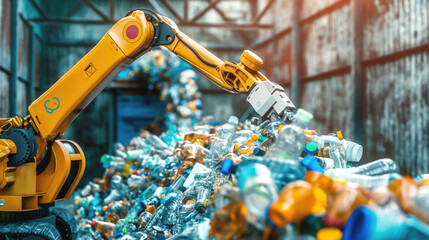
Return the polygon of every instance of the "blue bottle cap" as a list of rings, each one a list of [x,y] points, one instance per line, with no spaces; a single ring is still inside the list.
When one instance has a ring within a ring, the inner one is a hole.
[[[145,202],[143,200],[141,203],[140,201],[140,206],[141,206],[143,210],[145,210],[147,206]]]
[[[115,238],[118,239],[123,237],[123,233],[116,233]]]
[[[221,125],[221,121],[213,121],[215,122],[211,122],[210,125],[211,126],[216,126]]]
[[[229,158],[225,158],[221,166],[220,172],[225,175],[228,175],[230,172],[231,168],[233,164],[233,160]]]
[[[368,239],[372,232],[376,224],[376,213],[367,207],[363,206],[362,207],[356,208],[351,215],[347,221],[343,230],[343,240],[352,240],[357,239],[364,240]]]
[[[310,155],[306,155],[301,161],[300,163],[306,168],[311,171],[315,171],[324,174],[324,171],[319,162],[314,157]]]
[[[253,150],[253,154],[256,156],[264,156],[265,155],[265,151],[260,148],[256,148]]]
[[[179,195],[176,193],[171,193],[167,194],[163,199],[162,197],[161,204],[165,204],[170,198],[175,198],[179,199]]]

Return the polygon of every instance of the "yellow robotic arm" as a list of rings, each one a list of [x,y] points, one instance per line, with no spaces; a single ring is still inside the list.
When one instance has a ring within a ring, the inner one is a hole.
[[[245,51],[241,58],[241,63],[237,65],[229,62],[222,61],[178,30],[177,26],[169,19],[148,11],[137,10],[130,13],[113,26],[95,47],[67,73],[29,107],[29,111],[35,127],[44,139],[51,140],[58,136],[63,134],[72,121],[81,110],[98,95],[101,90],[121,71],[136,59],[150,50],[155,46],[164,46],[179,56],[219,86],[230,92],[247,92],[259,83],[268,80],[258,71],[262,64],[262,60],[250,51]],[[270,84],[272,89],[264,89],[270,97],[276,88],[281,98],[277,99],[272,98],[268,108],[277,107],[274,102],[278,100],[278,109],[274,109],[277,115],[283,115],[286,110],[293,110],[294,106],[286,96],[283,89],[278,85]],[[266,115],[268,111],[264,112],[258,111],[262,102],[255,103],[254,109],[262,116]]]
[[[149,10],[136,10],[130,12],[110,29],[96,46],[70,70],[50,88],[29,106],[30,115],[23,119],[16,117],[12,119],[0,119],[0,200],[3,200],[0,211],[19,212],[36,210],[42,205],[69,198],[79,182],[85,167],[85,159],[82,151],[77,144],[67,140],[59,140],[73,120],[107,85],[121,71],[135,60],[156,46],[164,46],[187,62],[223,89],[234,93],[249,92],[247,100],[263,120],[286,119],[295,108],[280,86],[271,82],[259,72],[263,60],[248,50],[243,52],[239,64],[222,61],[180,31],[174,22]]]

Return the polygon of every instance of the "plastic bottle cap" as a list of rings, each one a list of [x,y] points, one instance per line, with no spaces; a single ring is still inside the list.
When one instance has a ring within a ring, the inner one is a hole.
[[[257,136],[259,135],[253,134],[251,138],[253,142],[254,141],[257,141],[259,137]]]
[[[258,141],[263,142],[267,139],[268,139],[268,137],[260,135],[258,138]]]
[[[310,123],[313,118],[313,115],[307,111],[303,109],[299,108],[295,114],[294,118],[307,125]]]
[[[235,143],[234,145],[233,152],[236,153],[237,153],[238,150],[240,146],[238,143]]]
[[[253,154],[256,156],[261,156],[265,155],[265,151],[259,148],[255,148],[253,151]]]
[[[342,233],[339,229],[335,228],[323,228],[317,232],[317,240],[341,240],[342,238]]]
[[[373,227],[375,227],[376,221],[376,216],[374,212],[367,207],[363,206],[362,207],[356,208],[350,216],[345,225],[343,231],[343,239],[347,240],[350,239],[367,239],[370,235],[372,231]]]
[[[311,143],[306,144],[305,148],[306,148],[307,151],[311,154],[313,154],[317,152],[318,151],[317,144],[311,142]]]
[[[389,183],[393,181],[394,180],[403,178],[401,177],[403,176],[397,173],[391,173],[389,177]]]
[[[215,122],[211,122],[210,125],[211,126],[216,126],[221,125],[221,122],[219,121],[213,121]]]
[[[343,146],[344,144],[345,150],[345,160],[347,161],[354,162],[358,162],[361,160],[363,153],[363,147],[360,145],[356,143],[349,141],[344,141]]]
[[[343,140],[344,139],[341,131],[337,131],[336,133],[337,137],[339,140]]]
[[[279,134],[284,127],[284,125],[279,125],[278,130],[278,132]]]
[[[229,123],[233,125],[237,125],[239,123],[239,119],[235,116],[231,116],[228,120],[228,124]]]
[[[220,171],[222,174],[227,175],[230,173],[230,170],[233,164],[233,160],[230,158],[225,158],[225,159],[222,164]]]
[[[91,228],[94,228],[97,223],[95,219],[92,219],[91,224]]]

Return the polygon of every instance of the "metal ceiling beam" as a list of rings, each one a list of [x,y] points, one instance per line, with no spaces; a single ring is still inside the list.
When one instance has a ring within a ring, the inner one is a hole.
[[[149,0],[149,3],[153,6],[154,10],[163,16],[168,16],[168,15],[164,10],[164,9],[158,2],[158,0]]]
[[[254,22],[255,23],[259,23],[260,20],[266,13],[271,7],[274,3],[274,0],[269,0],[269,1],[263,10],[255,17]]]
[[[171,12],[178,21],[181,21],[182,19],[170,4],[165,0],[161,0],[162,4]]]
[[[110,19],[110,18],[106,16],[103,12],[98,9],[93,3],[88,0],[82,0],[82,2],[90,8],[105,21],[111,20]]]
[[[194,17],[194,18],[189,22],[194,23],[203,16],[210,10],[218,4],[221,0],[216,0],[212,2],[207,7]]]
[[[111,19],[115,19],[115,0],[110,0],[109,2],[110,18]]]
[[[80,1],[79,4],[69,12],[67,13],[66,18],[69,19],[77,12],[78,12],[83,5],[82,1],[81,3]],[[57,23],[56,25],[51,27],[49,31],[49,38],[59,27]]]
[[[32,4],[35,9],[39,14],[42,18],[47,18],[47,16],[43,9],[38,5],[39,4],[34,1],[36,0],[30,0],[31,5]]]
[[[177,25],[181,27],[188,27],[211,28],[218,28],[229,29],[248,30],[269,29],[273,26],[269,24],[239,24],[233,23],[229,24],[225,23],[198,23],[182,22],[178,22]],[[59,18],[51,18],[47,19],[37,18],[32,18],[27,21],[44,24],[81,24],[104,25],[110,25],[115,24],[118,20],[113,20],[115,21],[110,20],[106,21],[95,20],[91,20]]]
[[[189,17],[188,14],[189,16],[189,0],[185,0],[184,3],[184,20],[187,21],[188,21]]]

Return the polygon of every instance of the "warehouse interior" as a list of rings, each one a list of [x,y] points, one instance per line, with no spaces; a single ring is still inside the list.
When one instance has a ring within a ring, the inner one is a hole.
[[[174,21],[182,32],[223,61],[238,63],[244,50],[250,50],[264,60],[260,72],[271,81],[280,85],[296,107],[304,109],[314,115],[308,128],[322,135],[341,131],[342,135],[363,146],[363,156],[358,166],[378,159],[389,158],[395,162],[401,175],[414,177],[429,172],[429,4],[426,0],[175,0],[0,0],[0,118],[24,117],[29,114],[28,107],[88,53],[95,46],[111,27],[133,9],[150,9]],[[86,170],[78,186],[83,189],[92,179],[102,177],[105,172],[100,158],[105,154],[115,154],[117,142],[125,145],[144,128],[158,135],[166,129],[160,122],[164,121],[167,103],[162,99],[162,88],[153,81],[157,58],[164,65],[162,73],[155,73],[165,82],[179,58],[165,48],[158,46],[135,62],[140,68],[140,75],[135,77],[117,77],[82,111],[65,132],[63,137],[79,143],[86,155]],[[193,70],[197,75],[194,79],[198,87],[201,112],[213,122],[227,123],[230,116],[237,116],[241,123],[258,115],[246,101],[247,93],[233,94],[220,88],[198,71]],[[236,239],[250,239],[242,236]]]

